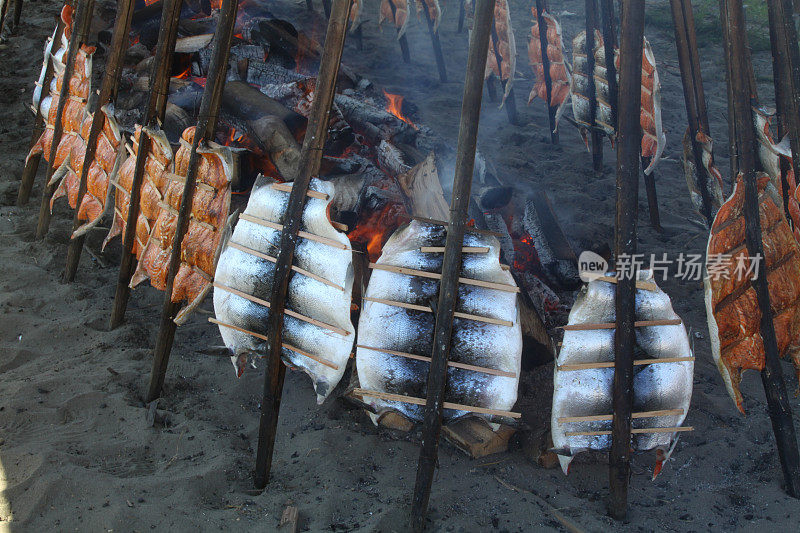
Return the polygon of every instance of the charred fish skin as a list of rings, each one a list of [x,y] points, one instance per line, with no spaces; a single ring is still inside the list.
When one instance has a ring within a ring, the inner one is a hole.
[[[350,303],[353,280],[352,251],[348,238],[330,225],[326,210],[335,190],[331,184],[313,178],[310,189],[327,194],[329,199],[307,198],[300,230],[341,243],[342,249],[301,237],[296,247],[294,265],[327,280],[329,284],[293,271],[290,277],[285,308],[317,321],[313,324],[291,316],[285,316],[282,339],[284,344],[296,348],[328,363],[324,364],[301,353],[284,347],[283,360],[289,366],[302,370],[311,377],[319,403],[323,402],[342,377],[352,349],[355,331],[350,319]],[[220,257],[215,275],[214,306],[217,320],[262,335],[266,334],[269,308],[220,287],[230,288],[264,301],[269,300],[274,279],[275,263],[241,249],[253,250],[261,254],[276,258],[280,245],[281,231],[241,217]],[[266,179],[259,178],[243,215],[280,224],[285,223],[289,192],[274,189]],[[223,341],[233,354],[232,359],[239,375],[244,369],[243,365],[249,354],[265,355],[269,346],[264,340],[229,327],[219,326]]]
[[[516,401],[521,360],[522,342],[516,294],[482,287],[460,284],[456,311],[511,322],[513,326],[491,324],[463,318],[455,318],[449,360],[512,373],[515,377],[499,376],[448,366],[448,388],[446,401],[465,405],[510,410]],[[382,350],[429,356],[432,350],[435,314],[373,301],[365,300],[359,323],[359,345],[356,358],[357,371],[361,387],[367,390],[425,398],[429,363],[391,354]],[[431,272],[441,272],[443,254],[422,252],[422,246],[443,246],[445,241],[445,227],[414,221],[395,232],[385,245],[377,264],[402,267]],[[367,298],[406,303],[435,309],[438,298],[439,280],[374,269],[366,293]],[[489,246],[489,253],[464,254],[461,276],[513,286],[513,277],[501,269],[499,263],[500,246],[496,239],[482,235],[466,234],[463,246]],[[422,419],[424,406],[363,396],[373,410],[369,415],[375,424],[385,412],[395,410],[414,422]],[[469,413],[445,408],[443,417],[449,421]]]
[[[611,435],[578,435],[566,436],[566,432],[610,431],[611,420],[594,421],[562,422],[562,418],[612,414],[613,368],[559,369],[565,365],[614,362],[614,329],[600,330],[566,330],[554,373],[554,392],[551,424],[554,448],[559,451],[559,460],[565,474],[575,454],[588,450],[608,450],[611,445]],[[634,366],[633,411],[637,412],[681,409],[683,414],[633,419],[632,428],[677,427],[681,425],[688,411],[692,390],[693,360]],[[647,358],[658,359],[678,357],[692,357],[692,351],[684,325],[636,327],[636,342]],[[615,321],[615,284],[594,280],[582,289],[569,316],[569,324],[587,324]],[[636,289],[636,320],[654,320],[679,318],[672,308],[669,298],[662,290]],[[677,433],[645,433],[633,435],[632,444],[635,450],[660,449],[667,452]],[[643,280],[649,277],[649,272],[641,271],[638,278]]]

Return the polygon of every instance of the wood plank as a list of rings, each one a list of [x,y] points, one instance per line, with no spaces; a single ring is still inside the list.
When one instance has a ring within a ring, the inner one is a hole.
[[[585,416],[563,417],[558,418],[558,423],[592,422],[597,421],[613,420],[613,414],[609,414],[607,415],[593,415]],[[686,412],[682,409],[672,409],[670,410],[662,410],[642,412],[635,412],[631,415],[633,419],[667,416],[675,416],[682,415]]]
[[[368,268],[398,273],[407,275],[423,277],[440,280],[443,276],[438,273],[425,271],[390,265],[386,265],[375,263],[370,263]],[[468,278],[459,278],[458,281],[463,284],[478,286],[508,292],[519,293],[520,289],[516,286],[490,282]]]
[[[426,405],[425,399],[408,396],[356,388],[353,390],[353,394],[361,396],[368,396],[391,401],[395,401],[417,405]],[[513,418],[521,418],[521,414],[519,413],[465,405],[448,402],[443,402],[443,408],[489,415],[503,416]]]
[[[492,369],[448,360],[448,366],[461,369],[473,371],[504,377],[516,378],[518,376],[515,373]],[[376,348],[363,345],[358,345],[356,347],[373,351],[385,353],[411,359],[427,362],[431,361],[430,357],[412,354],[404,352],[380,348]]]
[[[348,250],[348,247],[344,244],[338,241],[306,232],[301,230],[297,232],[300,237],[343,250]],[[238,218],[279,231],[283,231],[284,226],[261,218],[255,217],[246,213],[241,213]]]
[[[283,347],[298,353],[333,369],[338,370],[339,366],[325,359],[316,356],[291,345],[287,343],[282,343]],[[213,324],[235,330],[247,334],[265,341],[268,340],[266,336],[261,334],[244,329],[237,326],[220,321],[213,317],[209,317],[208,321]]]

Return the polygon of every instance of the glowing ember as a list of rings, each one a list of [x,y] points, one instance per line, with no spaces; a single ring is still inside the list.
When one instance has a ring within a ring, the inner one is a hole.
[[[375,262],[380,256],[384,242],[394,231],[407,216],[403,204],[389,203],[382,210],[373,212],[367,219],[360,222],[348,235],[351,242],[356,243],[366,244],[368,254],[370,261]]]
[[[384,90],[383,92],[387,100],[386,111],[406,123],[410,125],[416,129],[416,126],[406,117],[402,113],[402,105],[404,97],[401,95],[390,94]]]
[[[182,79],[188,79],[190,74],[191,68],[192,67],[187,67],[185,70],[175,77],[175,78]]]

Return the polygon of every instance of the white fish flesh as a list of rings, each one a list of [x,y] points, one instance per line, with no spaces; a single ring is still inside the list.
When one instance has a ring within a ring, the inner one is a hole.
[[[304,208],[301,230],[340,244],[340,248],[302,237],[297,242],[293,265],[331,282],[327,284],[299,272],[291,272],[285,305],[286,309],[318,322],[314,324],[289,315],[285,316],[282,340],[284,344],[283,359],[288,366],[302,370],[312,378],[318,403],[322,403],[341,379],[353,347],[355,329],[350,320],[353,273],[352,249],[347,236],[333,228],[328,217],[328,206],[334,195],[334,185],[314,178],[309,189],[328,195],[328,199],[308,198]],[[215,276],[216,283],[265,301],[269,299],[273,283],[274,263],[242,249],[248,249],[275,258],[280,247],[281,231],[252,221],[252,217],[278,224],[285,224],[289,192],[276,189],[264,178],[259,178],[251,194],[249,201],[219,259]],[[268,307],[216,286],[214,290],[214,307],[217,320],[262,335],[266,334]],[[232,328],[219,326],[225,344],[231,351],[237,374],[241,375],[249,355],[267,355],[267,342]],[[297,348],[303,352],[290,350],[286,345]]]
[[[449,366],[445,401],[463,405],[509,411],[516,402],[522,351],[522,338],[516,293],[461,283],[456,312],[505,321],[511,325],[499,325],[458,317],[454,319],[450,361],[503,371],[515,377],[495,375]],[[359,344],[356,361],[360,386],[366,390],[425,398],[429,362],[405,357],[381,350],[431,357],[436,314],[364,299],[359,324]],[[377,264],[440,273],[444,253],[420,251],[423,246],[443,247],[446,238],[445,227],[415,220],[397,230],[386,243]],[[365,298],[397,302],[435,309],[438,300],[439,280],[378,269],[373,269]],[[499,260],[500,245],[496,238],[469,232],[464,237],[464,246],[489,248],[488,253],[464,253],[461,277],[502,284],[514,290],[516,286],[512,275],[501,268]],[[422,419],[424,406],[363,395],[363,400],[373,412],[369,413],[375,424],[385,412],[395,410],[414,422]],[[444,419],[449,420],[466,415],[467,411],[444,409]]]
[[[561,422],[561,418],[612,414],[613,368],[559,369],[568,364],[614,362],[614,329],[566,330],[554,373],[554,391],[551,422],[553,443],[563,470],[567,474],[570,462],[577,453],[589,450],[609,450],[611,445],[611,435],[567,436],[569,432],[610,431],[612,420]],[[659,411],[681,409],[683,414],[632,419],[632,428],[677,427],[681,425],[689,408],[692,392],[693,360],[634,366],[633,412]],[[636,327],[637,359],[685,358],[693,355],[684,324]],[[615,284],[595,279],[582,289],[569,315],[569,325],[615,322]],[[655,290],[636,289],[636,320],[678,319],[669,298],[660,288],[654,286]],[[633,434],[632,447],[637,451],[660,449],[655,475],[668,455],[677,432]],[[640,271],[638,279],[651,281],[649,271]]]

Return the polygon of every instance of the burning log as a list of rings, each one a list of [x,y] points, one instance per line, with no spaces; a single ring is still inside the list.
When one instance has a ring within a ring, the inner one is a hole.
[[[548,279],[563,287],[571,289],[577,287],[580,283],[577,266],[577,259],[557,220],[548,197],[544,190],[538,190],[529,196],[525,206],[523,225],[530,236],[539,261]]]

